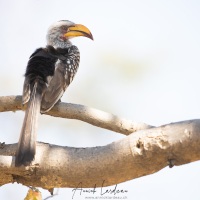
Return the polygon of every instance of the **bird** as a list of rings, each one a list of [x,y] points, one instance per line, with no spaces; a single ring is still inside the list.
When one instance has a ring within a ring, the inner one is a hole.
[[[36,147],[38,119],[39,114],[47,112],[59,101],[63,94],[74,78],[79,66],[80,56],[79,48],[72,44],[71,39],[79,36],[83,36],[93,40],[92,34],[88,28],[81,24],[77,24],[68,20],[61,20],[52,24],[49,28],[46,35],[47,43],[46,47],[42,47],[35,50],[35,51],[30,57],[28,61],[25,73],[25,78],[23,87],[22,102],[23,105],[27,104],[27,106],[19,139],[15,156],[15,167],[24,166],[30,166],[35,157],[36,151]]]

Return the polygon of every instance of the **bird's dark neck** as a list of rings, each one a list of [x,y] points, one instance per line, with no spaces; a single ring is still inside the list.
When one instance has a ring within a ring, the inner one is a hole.
[[[52,56],[58,58],[60,60],[66,60],[66,56],[65,56],[68,52],[68,48],[61,48],[57,47],[59,48],[54,48],[53,46],[49,45],[46,46],[46,51]]]

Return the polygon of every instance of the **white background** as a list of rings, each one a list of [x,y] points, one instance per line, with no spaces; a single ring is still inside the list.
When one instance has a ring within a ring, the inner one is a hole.
[[[1,57],[0,72],[0,96],[22,94],[23,76],[29,56],[37,48],[46,45],[46,30],[55,21],[66,19],[86,25],[91,31],[94,37],[94,41],[83,38],[77,38],[72,41],[79,49],[81,53],[81,61],[78,73],[62,99],[62,101],[82,104],[109,112],[125,118],[157,126],[168,123],[190,119],[199,118],[200,112],[200,96],[199,92],[200,78],[200,2],[196,0],[144,0],[106,1],[78,0],[74,1],[60,0],[0,0],[0,53]],[[127,198],[141,200],[152,199],[156,200],[185,199],[200,200],[200,166],[199,162],[189,164],[169,169],[168,167],[155,174],[129,181],[118,185],[118,189],[128,190]],[[86,147],[100,145],[105,145],[125,136],[113,132],[101,129],[79,121],[55,118],[42,115],[40,119],[38,135],[38,140],[63,146]],[[0,125],[1,129],[0,142],[17,143],[24,115],[24,112],[8,113],[0,113]],[[16,183],[0,187],[0,199],[23,199],[26,195],[28,188]],[[59,189],[59,195],[53,198],[61,200],[72,199],[72,189]],[[75,199],[81,200],[90,195],[77,195]],[[41,190],[44,198],[48,196],[48,192]]]

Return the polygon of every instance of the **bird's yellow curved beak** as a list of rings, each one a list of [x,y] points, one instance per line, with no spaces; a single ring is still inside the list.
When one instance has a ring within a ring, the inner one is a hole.
[[[73,26],[69,27],[67,33],[64,34],[65,37],[70,38],[81,36],[84,36],[90,38],[92,41],[93,39],[93,38],[92,34],[89,29],[85,26],[80,24],[76,24]]]

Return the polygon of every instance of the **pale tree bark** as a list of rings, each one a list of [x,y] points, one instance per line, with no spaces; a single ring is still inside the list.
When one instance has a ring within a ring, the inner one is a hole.
[[[66,103],[59,103],[59,105],[55,105],[49,112],[45,114],[57,117],[80,120],[91,124],[95,126],[96,126],[110,130],[127,135],[133,132],[144,129],[150,128],[153,126],[150,126],[144,123],[140,123],[125,119],[119,118],[118,116],[107,113],[96,109],[81,105]],[[13,111],[23,110],[27,107],[23,107],[21,103],[22,101],[22,97],[20,96],[3,96],[5,97],[0,97],[0,112]]]
[[[1,144],[0,149],[0,185],[16,181],[25,185],[40,187],[51,190],[52,188],[65,187],[69,187],[76,188],[81,182],[81,187],[100,187],[112,185],[150,174],[154,173],[167,166],[171,167],[175,165],[180,165],[196,161],[200,159],[200,120],[194,120],[179,122],[158,127],[153,127],[143,123],[138,123],[123,119],[113,115],[91,108],[80,105],[58,103],[48,114],[53,116],[78,119],[99,127],[104,128],[127,135],[122,139],[105,146],[88,148],[80,148],[64,147],[43,143],[38,143],[36,156],[32,166],[24,168],[25,167],[16,168],[14,165],[14,156],[16,149],[16,144]],[[14,111],[23,109],[21,105],[21,97],[10,96],[8,97],[0,97],[0,111]]]

